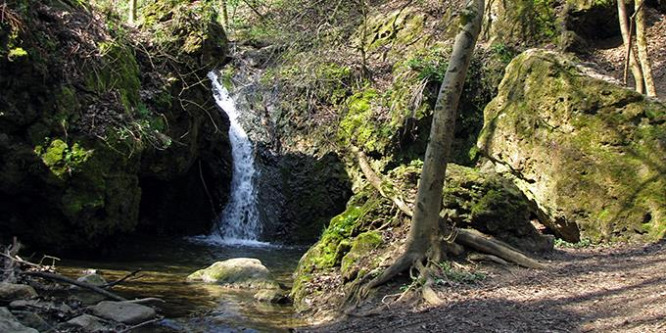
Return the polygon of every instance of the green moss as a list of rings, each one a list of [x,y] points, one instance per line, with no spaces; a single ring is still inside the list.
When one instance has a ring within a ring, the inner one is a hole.
[[[93,152],[94,151],[84,149],[77,143],[70,145],[60,139],[56,139],[49,142],[47,147],[41,146],[35,146],[35,153],[38,154],[43,162],[55,176],[62,179],[74,172],[78,171],[81,165],[86,162]]]
[[[551,229],[564,231],[561,237],[573,243],[578,240],[577,228],[594,241],[620,239],[647,233],[650,238],[660,237],[659,226],[666,223],[664,216],[666,201],[663,189],[666,184],[663,161],[654,156],[664,156],[665,128],[663,118],[666,107],[662,104],[645,100],[642,96],[634,92],[580,73],[574,59],[543,51],[533,51],[519,56],[509,65],[498,96],[486,109],[486,126],[478,143],[485,151],[520,171],[523,177],[534,180],[520,185],[534,194],[539,205],[552,214]],[[509,145],[493,140],[499,137],[510,138],[509,142],[521,142]]]
[[[114,41],[102,42],[98,44],[100,56],[100,63],[96,65],[91,65],[86,71],[85,83],[88,90],[98,92],[101,96],[112,91],[117,91],[120,96],[120,102],[128,113],[132,112],[134,106],[139,103],[140,75],[139,67],[133,54],[129,47]]]
[[[351,278],[357,274],[361,267],[356,267],[356,265],[360,260],[368,258],[368,254],[373,250],[382,244],[382,237],[380,232],[374,231],[369,231],[360,234],[351,242],[351,246],[348,253],[342,258],[340,269],[342,275],[347,279]],[[372,268],[365,267],[367,272]],[[374,265],[366,265],[370,267]]]

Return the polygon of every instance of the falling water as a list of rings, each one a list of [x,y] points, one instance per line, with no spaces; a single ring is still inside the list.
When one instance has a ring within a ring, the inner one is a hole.
[[[227,244],[246,245],[255,245],[266,244],[257,241],[261,228],[258,217],[256,189],[254,185],[254,179],[256,174],[254,164],[253,146],[246,133],[239,122],[239,112],[236,107],[236,103],[227,90],[219,81],[216,73],[211,72],[207,75],[211,79],[215,99],[217,104],[228,116],[230,122],[229,137],[232,149],[233,169],[230,198],[217,223],[211,240]]]

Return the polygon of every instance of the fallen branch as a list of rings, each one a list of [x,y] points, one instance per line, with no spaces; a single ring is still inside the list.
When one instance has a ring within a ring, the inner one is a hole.
[[[44,272],[21,272],[20,274],[22,275],[38,277],[45,279],[67,283],[73,285],[84,288],[102,295],[108,298],[118,301],[127,301],[127,299],[110,292],[101,288],[84,282],[77,281],[73,279],[57,274]]]
[[[130,273],[129,273],[120,279],[112,282],[110,282],[100,286],[100,288],[109,288],[122,283],[130,278],[134,276],[142,270],[141,268],[140,268],[136,270]]]
[[[134,325],[123,330],[119,331],[119,333],[124,333],[129,332],[135,329],[140,328],[159,321],[163,319],[159,317]]]

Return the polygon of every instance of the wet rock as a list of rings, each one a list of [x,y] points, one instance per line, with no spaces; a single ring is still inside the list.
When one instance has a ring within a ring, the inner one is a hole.
[[[93,314],[102,318],[112,320],[126,324],[137,324],[152,319],[156,317],[156,313],[153,308],[140,304],[125,302],[104,301],[91,308]]]
[[[252,258],[235,258],[228,260],[217,262],[207,268],[196,271],[187,277],[187,281],[200,281],[221,284],[239,288],[274,289],[278,289],[279,285],[271,279],[269,270],[262,264],[260,260]]]
[[[289,299],[288,296],[283,291],[274,289],[269,289],[265,290],[261,290],[254,295],[254,299],[261,302],[280,304],[288,303]]]
[[[2,307],[0,310],[0,332],[25,333],[37,333],[39,332],[35,329],[27,327],[20,323],[11,313],[7,308]]]
[[[52,302],[43,301],[39,300],[17,300],[10,303],[9,306],[12,309],[20,310],[31,309],[38,309],[42,311],[63,314],[69,314],[74,311],[68,305],[63,303],[59,304]]]
[[[77,277],[77,281],[86,283],[92,285],[97,286],[101,286],[107,284],[107,281],[100,275],[96,273],[91,273],[93,274],[87,274],[78,278]]]
[[[51,327],[41,316],[33,312],[27,311],[16,311],[15,315],[19,322],[28,327],[36,329],[40,331],[48,331]]]
[[[37,296],[36,291],[31,286],[20,284],[4,283],[0,283],[0,303],[6,303],[10,302],[14,300],[23,299],[28,299]]]
[[[100,318],[88,314],[84,314],[74,318],[65,323],[69,326],[80,328],[86,331],[90,331],[91,332],[100,330],[104,329],[104,325],[100,322]]]

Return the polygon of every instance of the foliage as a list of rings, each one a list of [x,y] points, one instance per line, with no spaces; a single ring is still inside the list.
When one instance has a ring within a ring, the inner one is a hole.
[[[452,262],[447,261],[439,263],[439,266],[443,275],[435,280],[435,284],[441,285],[445,285],[447,281],[451,281],[460,283],[471,284],[475,284],[481,281],[486,279],[486,274],[469,270],[466,270],[459,267],[454,269]]]
[[[557,237],[554,241],[554,245],[559,248],[570,248],[574,249],[585,248],[592,246],[592,241],[588,238],[583,237],[581,240],[575,243],[568,242],[562,239],[558,238]]]

